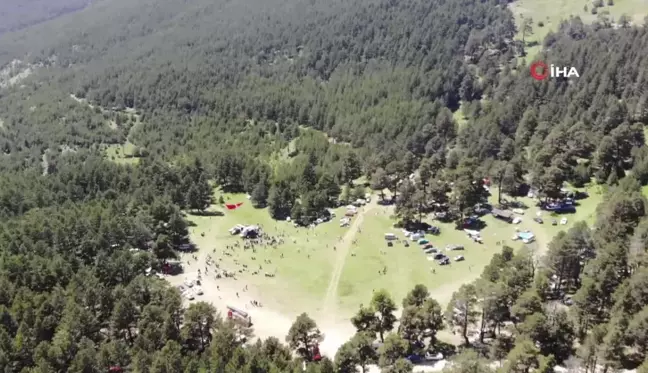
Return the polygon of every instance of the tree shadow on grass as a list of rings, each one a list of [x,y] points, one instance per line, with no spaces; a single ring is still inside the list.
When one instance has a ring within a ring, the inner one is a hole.
[[[220,211],[189,211],[188,214],[195,216],[223,216],[225,215],[222,211],[218,210]]]
[[[455,222],[455,229],[458,230],[462,230],[467,229],[471,230],[480,231],[484,230],[488,225],[484,220],[479,219],[477,220],[473,220],[472,222],[468,223],[459,221]]]
[[[621,362],[620,362],[624,370],[635,370],[643,361],[643,356],[640,354],[636,352],[632,352],[622,358]]]
[[[518,200],[508,200],[502,199],[501,204],[502,207],[506,209],[509,208],[516,208],[523,209],[525,210],[529,208],[529,206],[523,202]]]

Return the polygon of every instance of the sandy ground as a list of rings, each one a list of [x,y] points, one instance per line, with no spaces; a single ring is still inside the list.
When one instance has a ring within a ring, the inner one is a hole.
[[[263,303],[263,297],[255,294],[254,289],[244,290],[245,284],[241,281],[228,278],[216,279],[213,274],[204,274],[205,262],[207,254],[199,251],[197,254],[199,261],[191,259],[189,265],[185,265],[185,271],[182,275],[166,277],[172,285],[182,285],[185,279],[196,280],[199,268],[203,273],[201,282],[204,295],[196,296],[193,301],[184,300],[188,303],[203,301],[213,304],[223,317],[227,314],[227,305],[244,310],[249,313],[252,319],[255,337],[261,338],[276,337],[283,341],[289,329],[297,315],[281,314],[265,307],[256,307],[251,304],[252,299]],[[183,255],[183,260],[186,264],[186,258],[190,258],[190,255]]]

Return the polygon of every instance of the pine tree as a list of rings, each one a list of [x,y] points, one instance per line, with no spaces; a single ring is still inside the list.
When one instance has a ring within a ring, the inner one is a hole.
[[[305,193],[314,189],[316,185],[318,180],[316,170],[316,160],[315,156],[312,152],[308,158],[301,175],[300,186],[301,193]]]
[[[266,207],[269,195],[268,188],[266,181],[262,180],[257,183],[252,191],[251,196],[251,200],[254,206],[258,208]]]
[[[200,192],[197,186],[195,185],[191,185],[188,190],[185,198],[185,202],[187,207],[192,210],[200,210],[201,205],[200,200]]]

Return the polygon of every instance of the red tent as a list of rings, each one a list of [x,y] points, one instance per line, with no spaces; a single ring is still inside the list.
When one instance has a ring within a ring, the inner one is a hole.
[[[241,202],[242,203],[230,204],[225,204],[226,208],[229,210],[234,210],[242,206],[243,203]]]
[[[313,360],[315,361],[319,361],[323,358],[322,357],[320,353],[319,346],[317,345],[315,345],[313,349]]]

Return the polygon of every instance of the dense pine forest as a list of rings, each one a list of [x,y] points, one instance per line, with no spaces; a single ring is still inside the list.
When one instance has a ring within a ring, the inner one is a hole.
[[[588,373],[600,366],[607,372],[641,365],[647,356],[648,314],[644,284],[648,230],[646,202],[640,188],[648,183],[648,153],[643,132],[648,119],[648,29],[639,25],[615,24],[603,17],[590,26],[573,17],[547,36],[541,60],[560,66],[576,66],[581,77],[534,81],[529,75],[525,44],[515,38],[517,30],[506,0],[359,0],[353,1],[259,0],[98,0],[85,10],[0,36],[0,365],[3,372],[105,372],[116,365],[138,373],[189,372],[294,372],[302,370],[299,338],[314,328],[306,317],[298,321],[287,342],[271,339],[245,346],[236,338],[240,331],[204,302],[183,309],[179,292],[143,272],[175,257],[175,248],[188,241],[184,210],[204,210],[209,204],[213,184],[227,191],[249,193],[255,206],[266,207],[275,219],[290,216],[306,226],[327,208],[356,197],[351,182],[363,176],[373,190],[388,189],[397,195],[396,213],[407,224],[443,205],[459,223],[486,197],[480,183],[486,178],[494,180],[500,191],[514,197],[528,184],[544,198],[558,197],[564,182],[579,186],[592,182],[606,185],[607,195],[594,228],[583,224],[553,239],[543,265],[507,248],[495,256],[478,283],[463,286],[450,303],[465,310],[461,321],[448,312],[444,321],[438,303],[424,300],[426,289],[416,288],[405,301],[399,332],[387,337],[379,356],[369,352],[368,335],[390,331],[369,311],[390,313],[395,303],[381,294],[353,320],[359,332],[333,359],[307,365],[309,372],[356,372],[356,366],[377,362],[388,372],[408,372],[413,368],[402,360],[422,341],[438,343],[422,331],[449,328],[465,334],[465,326],[480,323],[480,340],[493,339],[492,349],[463,352],[453,370],[459,372],[491,372],[486,360],[503,362],[501,372],[553,371],[553,365],[577,358]],[[137,165],[121,165],[105,156],[105,146],[134,143]],[[559,292],[573,293],[574,305],[568,313],[549,307]]]

